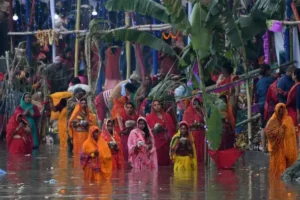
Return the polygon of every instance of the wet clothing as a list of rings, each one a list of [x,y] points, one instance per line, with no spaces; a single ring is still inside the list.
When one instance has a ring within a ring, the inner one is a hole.
[[[93,133],[96,131],[100,132],[99,128],[96,126],[91,126],[88,133],[88,137],[86,140],[82,145],[80,157],[80,163],[84,172],[84,180],[88,182],[98,182],[109,179],[111,177],[112,171],[112,159],[111,152],[106,142],[100,135],[99,133],[97,142],[93,137]]]
[[[276,105],[274,114],[273,115],[268,122],[266,128],[266,134],[268,141],[268,149],[270,153],[270,160],[269,173],[271,177],[280,177],[284,171],[294,163],[297,159],[297,155],[296,136],[295,130],[292,118],[288,114],[285,104],[280,103]],[[279,115],[279,111],[282,106],[285,109],[283,117],[280,120]]]

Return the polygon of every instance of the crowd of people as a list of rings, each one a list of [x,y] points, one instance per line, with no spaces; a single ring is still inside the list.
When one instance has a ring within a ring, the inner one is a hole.
[[[148,96],[152,89],[163,78],[164,74],[154,77],[145,75],[141,81],[139,75],[133,73],[128,80],[121,81],[112,88],[99,93],[92,103],[96,109],[93,113],[93,106],[88,102],[90,91],[83,86],[87,79],[76,77],[69,83],[59,78],[68,75],[59,57],[54,63],[41,70],[42,73],[48,75],[51,93],[47,101],[43,102],[46,106],[42,114],[37,106],[33,104],[30,93],[24,93],[18,106],[8,122],[6,130],[6,138],[9,154],[27,154],[38,148],[41,140],[38,120],[46,113],[57,114],[57,123],[60,148],[67,151],[73,155],[75,163],[80,164],[84,170],[84,176],[86,180],[99,180],[109,178],[113,170],[121,170],[130,166],[136,169],[155,169],[161,166],[174,165],[174,172],[196,170],[198,165],[203,164],[205,152],[205,138],[206,125],[203,102],[201,96],[196,96],[176,102],[177,110],[183,110],[182,117],[173,112],[173,105],[155,99],[149,100]],[[270,153],[270,172],[277,175],[281,173],[297,159],[296,134],[297,128],[300,121],[300,69],[295,69],[293,65],[288,67],[285,74],[276,78],[271,74],[270,65],[261,65],[261,75],[256,84],[255,93],[262,118],[262,151],[268,141],[268,149]],[[222,110],[223,118],[222,139],[218,151],[225,151],[235,149],[235,125],[237,112],[240,99],[240,87],[235,85],[221,92],[219,97],[227,107]],[[230,65],[224,64],[221,74],[216,80],[216,86],[222,86],[236,81],[240,78],[233,74],[233,70]],[[176,89],[170,94],[176,95]],[[278,159],[283,164],[278,166]]]

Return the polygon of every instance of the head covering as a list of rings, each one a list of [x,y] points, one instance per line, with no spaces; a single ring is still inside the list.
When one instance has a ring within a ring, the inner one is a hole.
[[[53,62],[53,63],[57,64],[61,63],[61,59],[60,56],[56,56]]]
[[[130,77],[130,79],[135,81],[140,82],[140,77],[136,74],[132,74]]]
[[[27,92],[23,94],[20,102],[20,107],[24,110],[31,110],[29,111],[33,112],[33,105],[30,101],[30,103],[26,103],[25,100],[25,96],[30,93]]]

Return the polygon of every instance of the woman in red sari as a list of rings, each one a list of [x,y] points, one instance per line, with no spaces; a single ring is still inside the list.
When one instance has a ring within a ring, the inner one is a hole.
[[[294,71],[293,78],[295,82],[295,84],[290,90],[288,95],[287,100],[286,106],[288,111],[289,116],[293,119],[294,125],[297,126],[300,124],[300,69],[295,69]]]
[[[6,140],[9,154],[31,154],[32,150],[33,140],[31,133],[31,132],[28,121],[26,119],[23,114],[19,112],[15,112],[9,120],[6,129]]]
[[[112,158],[113,169],[124,169],[124,161],[122,145],[120,136],[119,135],[115,130],[114,132],[114,125],[112,120],[108,119],[104,124],[103,129],[101,135],[103,139],[107,142],[110,149],[111,150]]]
[[[239,80],[239,77],[233,74],[233,69],[230,65],[230,63],[226,63],[222,68],[222,73],[219,77],[218,82],[217,80],[216,86],[220,86],[228,84],[236,81]],[[239,87],[237,86],[235,87],[230,87],[230,89],[225,91],[224,93],[227,97],[230,104],[230,105],[234,106],[234,109],[235,111],[238,106],[238,101],[239,91]]]
[[[202,101],[200,100],[202,99],[194,98],[191,102],[188,108],[184,113],[183,117],[183,121],[187,122],[189,126],[194,139],[198,164],[204,161],[204,150],[205,142],[204,115],[202,110],[201,107]]]
[[[170,164],[170,160],[168,152],[169,152],[170,145],[170,141],[176,131],[175,124],[172,119],[170,115],[163,110],[159,101],[155,99],[152,103],[152,110],[150,114],[146,117],[149,127],[152,131],[154,136],[158,160],[158,165],[161,166],[166,166]]]
[[[21,99],[20,105],[16,108],[15,113],[22,113],[23,115],[26,119],[29,125],[31,132],[33,140],[33,147],[31,148],[38,149],[39,147],[39,140],[40,138],[38,130],[38,121],[40,117],[40,115],[39,108],[31,103],[31,95],[28,93],[24,93]]]

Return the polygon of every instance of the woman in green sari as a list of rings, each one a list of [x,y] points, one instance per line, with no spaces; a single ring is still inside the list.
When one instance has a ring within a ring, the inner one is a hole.
[[[40,117],[40,113],[38,107],[32,104],[31,101],[31,95],[28,93],[24,93],[21,99],[20,104],[16,109],[15,112],[16,114],[16,112],[24,115],[29,123],[30,128],[33,139],[33,149],[38,149],[39,145],[39,140],[38,125],[38,121]]]

